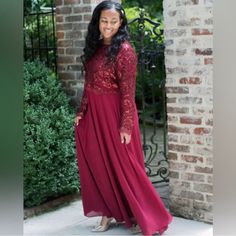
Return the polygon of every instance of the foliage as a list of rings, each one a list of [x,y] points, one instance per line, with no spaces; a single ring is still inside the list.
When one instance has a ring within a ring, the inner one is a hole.
[[[145,11],[149,13],[151,18],[156,18],[161,19],[163,18],[162,14],[163,10],[163,0],[147,1],[149,0],[122,0],[122,4],[125,9],[132,8],[135,6],[138,8],[142,8],[146,10]]]
[[[24,15],[28,15],[29,13],[33,12],[37,11],[36,12],[40,11],[42,7],[48,7],[55,6],[55,4],[54,0],[24,0]]]
[[[134,23],[129,23],[129,28],[132,42],[137,54],[139,55],[139,60],[143,60],[141,61],[138,67],[137,75],[136,98],[136,102],[139,110],[142,110],[144,116],[155,116],[156,119],[163,119],[164,112],[163,99],[163,80],[165,76],[164,63],[164,47],[163,22],[162,17],[153,17],[154,15],[158,15],[158,13],[154,14],[154,9],[152,14],[148,10],[147,4],[145,8],[139,8],[138,6],[125,8],[126,14],[129,21]],[[134,22],[132,20],[140,17],[141,12],[143,13],[144,17],[149,19],[158,24],[156,28],[150,22],[145,20],[143,24],[136,21]],[[133,1],[125,1],[127,6],[131,6]],[[140,65],[142,64],[143,69],[141,71]]]
[[[53,8],[54,4],[54,0],[24,0],[24,56],[25,60],[33,59],[39,56],[41,61],[47,62],[47,66],[56,70],[55,65],[56,56],[55,49],[56,45],[55,44],[55,33],[53,23],[55,24],[54,14],[55,9]]]
[[[33,62],[25,62],[24,65],[24,206],[29,207],[38,205],[50,199],[66,194],[78,191],[79,187],[79,182],[77,164],[75,156],[75,148],[73,124],[74,113],[72,109],[68,104],[68,99],[66,95],[62,90],[58,81],[51,71],[38,61]]]

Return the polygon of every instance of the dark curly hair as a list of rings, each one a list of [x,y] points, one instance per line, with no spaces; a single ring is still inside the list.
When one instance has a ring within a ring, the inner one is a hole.
[[[101,13],[102,10],[113,9],[115,9],[119,14],[122,21],[122,23],[117,33],[112,37],[112,41],[111,44],[108,49],[106,56],[107,62],[114,62],[115,59],[119,51],[121,45],[123,41],[129,40],[128,30],[127,19],[123,7],[118,3],[110,1],[104,1],[99,4],[96,7],[93,12],[91,21],[90,22],[88,26],[88,30],[85,42],[85,46],[83,50],[84,54],[81,57],[81,58],[83,65],[94,55],[98,47],[102,45],[102,39],[100,39],[99,21]]]

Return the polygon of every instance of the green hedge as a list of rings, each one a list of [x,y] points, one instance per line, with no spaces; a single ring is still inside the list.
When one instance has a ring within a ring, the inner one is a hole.
[[[78,191],[80,186],[75,151],[74,131],[73,127],[74,113],[73,109],[68,104],[68,98],[61,88],[60,84],[55,75],[39,61],[33,62],[25,62],[24,65],[24,206],[29,207],[36,206],[53,198]]]

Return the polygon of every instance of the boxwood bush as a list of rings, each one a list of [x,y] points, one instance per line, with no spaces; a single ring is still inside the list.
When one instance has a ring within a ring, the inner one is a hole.
[[[62,89],[58,80],[48,68],[38,61],[24,63],[24,207],[30,207],[35,206],[57,197],[79,191],[79,180],[77,164],[75,153],[75,146],[73,125],[74,115],[74,111],[69,105],[67,96]]]

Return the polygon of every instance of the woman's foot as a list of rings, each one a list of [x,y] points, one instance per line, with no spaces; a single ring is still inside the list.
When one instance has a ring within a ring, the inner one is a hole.
[[[95,226],[92,230],[92,232],[103,232],[108,230],[110,226],[111,222],[113,218],[109,218],[105,216],[103,216],[99,225]]]
[[[132,234],[136,234],[141,233],[141,229],[139,225],[138,224],[134,224],[130,229],[130,230]]]

